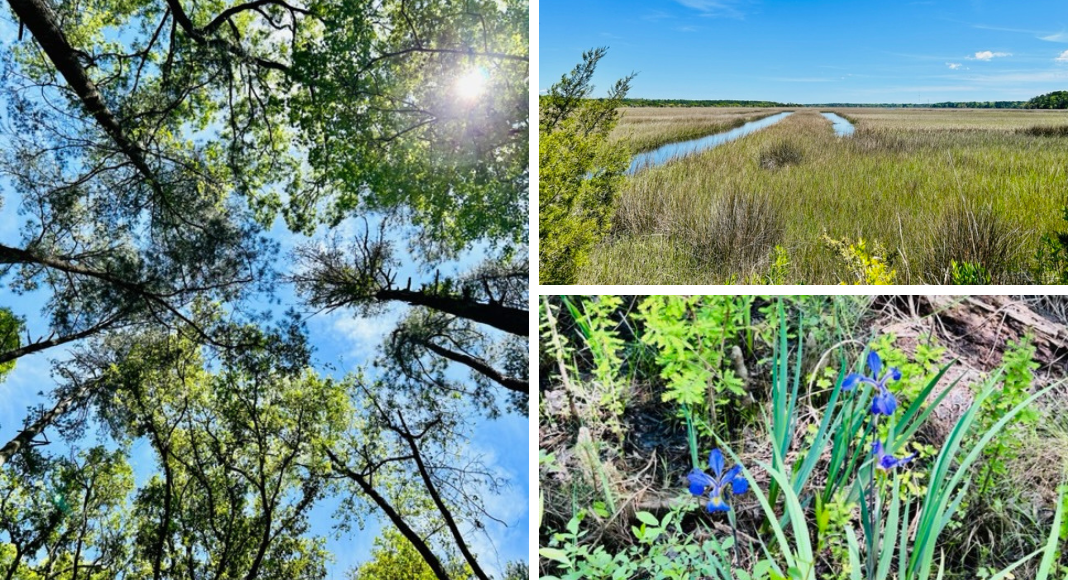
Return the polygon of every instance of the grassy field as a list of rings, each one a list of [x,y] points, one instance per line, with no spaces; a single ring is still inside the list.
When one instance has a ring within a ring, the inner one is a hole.
[[[1068,117],[1063,112],[1016,110],[939,110],[837,109],[833,111],[856,123],[856,134],[850,138],[838,138],[817,109],[802,109],[778,124],[734,142],[630,177],[619,197],[611,235],[594,252],[579,282],[657,284],[747,282],[766,283],[871,283],[875,280],[903,283],[950,283],[953,279],[951,263],[975,265],[991,283],[1035,283],[1040,238],[1063,229],[1062,210],[1068,196]],[[628,109],[616,132],[631,143],[654,143],[658,133],[673,141],[686,127],[771,114],[778,110],[728,109],[715,114],[705,109]]]
[[[779,111],[772,109],[706,107],[688,108],[633,108],[621,108],[621,119],[610,137],[613,141],[626,144],[633,153],[651,150],[670,143],[698,138],[736,128],[747,122],[757,120]]]

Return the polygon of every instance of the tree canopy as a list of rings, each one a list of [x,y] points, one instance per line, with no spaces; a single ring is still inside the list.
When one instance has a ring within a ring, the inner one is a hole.
[[[10,388],[24,361],[52,357],[52,375],[18,427],[7,425],[0,443],[0,578],[323,578],[329,565],[328,529],[344,535],[371,518],[383,524],[382,546],[404,545],[410,565],[437,578],[490,578],[496,564],[471,541],[497,521],[485,502],[507,482],[468,447],[480,422],[527,411],[527,378],[528,1],[312,0],[190,1],[184,0],[6,0],[13,24],[1,22],[0,210],[18,215],[19,229],[0,238],[0,389]],[[332,316],[400,320],[377,348],[363,353],[355,365],[318,360],[307,320],[324,312]],[[315,519],[316,508],[340,503],[330,522]]]
[[[1068,91],[1056,91],[1034,97],[1025,104],[1026,108],[1045,109],[1068,109]]]

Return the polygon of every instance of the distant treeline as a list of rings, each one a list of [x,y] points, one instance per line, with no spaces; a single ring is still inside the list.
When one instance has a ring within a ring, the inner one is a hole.
[[[1068,109],[1068,91],[1056,91],[1033,98],[1027,102],[1027,108],[1044,109]]]
[[[946,102],[923,104],[909,103],[829,103],[804,105],[810,107],[864,107],[887,108],[983,108],[1014,109],[1027,108],[1027,101],[969,101],[967,102]]]
[[[674,99],[651,99],[630,98],[622,100],[623,106],[634,107],[758,107],[762,108],[773,107],[799,107],[804,105],[782,103],[767,101],[737,100],[696,100]]]
[[[792,108],[809,107],[829,108],[834,107],[914,108],[959,108],[1030,109],[1068,109],[1068,91],[1056,91],[1033,98],[1028,101],[975,101],[930,103],[926,104],[912,103],[827,103],[809,104],[783,103],[771,101],[741,100],[705,100],[628,98],[621,101],[623,106],[632,107],[755,107],[759,108],[782,107]]]

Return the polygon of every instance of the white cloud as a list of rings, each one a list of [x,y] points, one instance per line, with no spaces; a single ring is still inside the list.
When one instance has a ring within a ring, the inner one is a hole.
[[[957,63],[947,62],[946,64],[950,69],[955,70],[959,69],[962,65],[961,63]]]
[[[353,316],[351,312],[343,312],[343,315],[334,320],[333,329],[352,343],[352,352],[367,356],[373,353],[374,348],[380,344],[382,340],[396,325],[396,319],[392,317],[380,317],[368,318]]]
[[[1068,42],[1068,32],[1064,31],[1040,37],[1041,40],[1053,42]]]
[[[976,60],[989,61],[994,58],[999,57],[1004,57],[1011,56],[1011,53],[999,52],[994,52],[987,50],[989,51],[981,51],[975,53],[974,57],[968,57],[969,59]]]
[[[700,11],[703,16],[723,16],[735,18],[743,18],[742,13],[733,5],[737,3],[733,0],[675,0],[682,5]]]
[[[1068,50],[1066,50],[1058,56],[1055,60],[1059,62],[1068,62]]]

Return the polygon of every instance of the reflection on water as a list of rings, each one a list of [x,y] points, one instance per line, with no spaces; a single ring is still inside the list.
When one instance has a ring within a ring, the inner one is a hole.
[[[696,139],[669,144],[654,150],[638,154],[633,159],[627,174],[632,175],[642,169],[661,165],[669,161],[699,152],[739,138],[748,134],[776,123],[792,113],[783,112],[755,121],[749,122],[742,126],[729,131]]]
[[[854,132],[855,128],[849,121],[838,115],[833,113],[828,113],[821,113],[824,117],[832,121],[834,130],[838,136],[851,136]]]

